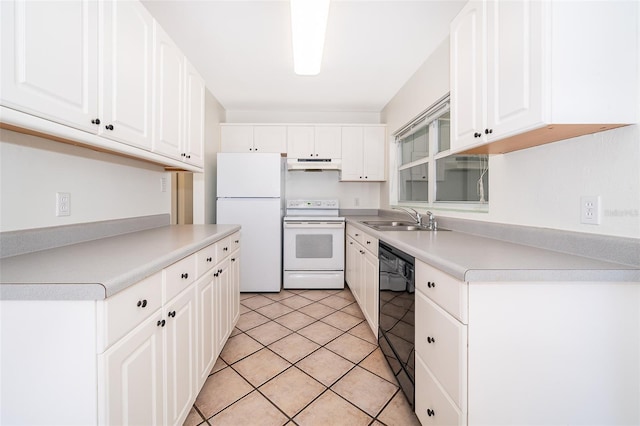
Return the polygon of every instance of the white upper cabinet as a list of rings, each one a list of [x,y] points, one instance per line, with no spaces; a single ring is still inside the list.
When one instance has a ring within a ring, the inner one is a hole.
[[[385,126],[372,126],[366,127],[354,126],[342,127],[342,167],[340,177],[340,181],[385,181]]]
[[[5,106],[82,130],[96,132],[98,126],[91,121],[98,119],[98,3],[92,0],[59,2],[37,2],[22,0],[0,2],[0,32],[2,55],[0,103]]]
[[[8,0],[0,2],[0,30],[2,51],[0,105],[12,110],[2,120],[26,131],[32,130],[117,153],[180,167],[180,163],[188,163],[187,169],[196,171],[203,166],[205,82],[143,5],[137,1],[115,1],[73,0],[61,2],[41,1]]]
[[[181,52],[162,28],[155,24],[155,103],[153,151],[176,158],[180,157],[184,134],[183,128],[184,100],[184,58]]]
[[[104,136],[125,143],[151,149],[153,76],[153,19],[142,3],[134,2],[102,1],[102,22],[101,77],[100,92],[101,104],[99,133]]]
[[[185,107],[184,130],[185,128],[184,144],[181,155],[185,161],[200,167],[202,167],[204,162],[204,121],[205,93],[206,89],[204,81],[195,68],[185,59]]]
[[[599,2],[547,2],[524,0],[516,2],[474,1],[469,2],[451,23],[450,51],[451,57],[451,152],[494,153],[506,152],[617,127],[636,122],[638,114],[638,38],[628,36],[638,31],[638,3],[621,1]]]
[[[287,153],[287,125],[232,125],[226,124],[221,126],[221,152],[249,153]]]
[[[310,159],[337,159],[341,158],[341,126],[288,126],[287,131],[287,154],[289,158]]]

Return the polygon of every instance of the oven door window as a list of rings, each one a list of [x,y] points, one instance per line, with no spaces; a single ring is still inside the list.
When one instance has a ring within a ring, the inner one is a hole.
[[[331,259],[333,256],[333,235],[330,234],[326,235],[298,234],[296,235],[295,252],[295,257],[299,259]]]

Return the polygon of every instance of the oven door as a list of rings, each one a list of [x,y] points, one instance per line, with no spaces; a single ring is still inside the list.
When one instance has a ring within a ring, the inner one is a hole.
[[[284,223],[283,263],[285,271],[301,271],[344,270],[344,221],[338,221],[301,221],[289,220]]]

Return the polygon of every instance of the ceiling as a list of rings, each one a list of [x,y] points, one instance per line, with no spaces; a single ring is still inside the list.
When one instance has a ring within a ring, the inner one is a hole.
[[[330,112],[380,112],[388,102],[448,35],[450,21],[466,2],[453,0],[373,0],[331,0],[321,73],[316,76],[297,76],[293,71],[289,1],[283,0],[143,0],[143,3],[203,76],[208,88],[227,111],[259,111],[264,110]]]

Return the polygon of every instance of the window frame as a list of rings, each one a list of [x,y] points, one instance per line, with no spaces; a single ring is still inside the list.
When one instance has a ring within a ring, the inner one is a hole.
[[[394,147],[396,163],[395,170],[395,185],[390,185],[391,200],[395,200],[395,205],[420,208],[425,207],[436,210],[462,211],[466,212],[470,211],[488,213],[489,207],[489,201],[436,201],[438,178],[437,160],[461,154],[452,153],[450,148],[438,152],[438,139],[440,130],[438,124],[438,119],[450,112],[449,94],[447,94],[418,116],[394,133]],[[416,201],[412,200],[400,200],[402,183],[401,172],[423,164],[427,164],[427,188],[428,199]],[[420,130],[425,124],[429,126],[428,133],[428,156],[402,165],[402,146],[401,141],[408,136]],[[487,171],[490,157],[486,156]],[[490,185],[487,180],[487,187]]]

